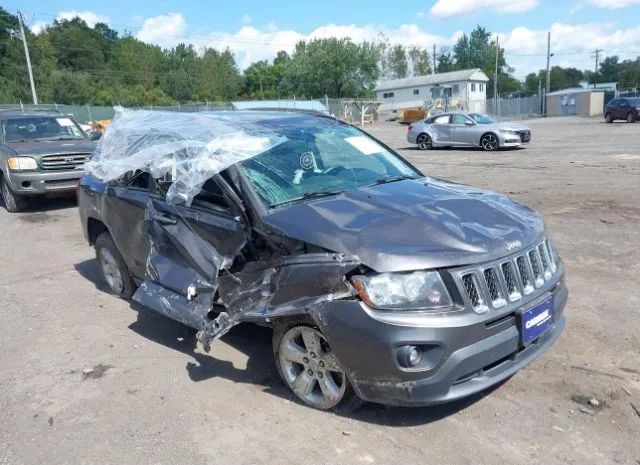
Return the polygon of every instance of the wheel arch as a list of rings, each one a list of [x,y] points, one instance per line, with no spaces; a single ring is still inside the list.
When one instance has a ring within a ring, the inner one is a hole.
[[[93,217],[88,217],[87,222],[87,232],[88,240],[90,245],[94,245],[96,240],[99,236],[101,234],[105,232],[110,233],[108,229],[104,223],[100,220]]]

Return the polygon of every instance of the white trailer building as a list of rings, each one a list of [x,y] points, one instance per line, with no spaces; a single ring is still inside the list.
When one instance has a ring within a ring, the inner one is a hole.
[[[375,89],[378,101],[382,102],[382,111],[399,110],[410,108],[440,109],[445,110],[457,109],[467,111],[484,112],[486,107],[486,89],[489,78],[481,69],[477,68],[392,80],[380,82]]]

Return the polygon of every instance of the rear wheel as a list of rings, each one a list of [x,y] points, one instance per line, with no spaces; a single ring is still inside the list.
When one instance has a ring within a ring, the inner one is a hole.
[[[27,201],[25,197],[17,194],[13,192],[11,188],[1,173],[0,174],[0,189],[6,210],[12,213],[23,211],[27,206]]]
[[[420,134],[417,139],[417,144],[420,150],[428,150],[432,148],[432,141],[429,135],[425,134]]]
[[[606,123],[612,123],[613,120],[612,119],[611,114],[607,112],[604,117]]]
[[[496,135],[492,133],[486,133],[482,138],[480,144],[484,151],[493,151],[499,149],[499,144],[498,139]]]
[[[628,123],[634,123],[636,119],[634,113],[630,112],[629,112],[626,119]]]
[[[341,409],[354,408],[360,403],[352,389],[345,373],[322,333],[317,328],[298,322],[281,325],[274,327],[273,348],[275,360],[280,376],[297,397],[307,404],[318,409],[325,410],[334,409],[340,405]]]
[[[134,288],[134,284],[126,265],[115,245],[109,233],[105,232],[98,236],[95,242],[96,257],[98,262],[103,280],[107,285],[111,293],[126,299],[130,298],[133,294]]]

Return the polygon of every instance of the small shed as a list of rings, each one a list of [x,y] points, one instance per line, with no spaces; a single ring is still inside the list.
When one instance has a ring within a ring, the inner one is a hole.
[[[584,116],[595,116],[603,114],[604,102],[604,89],[569,88],[548,93],[546,96],[546,110],[547,116],[567,116],[571,115]]]

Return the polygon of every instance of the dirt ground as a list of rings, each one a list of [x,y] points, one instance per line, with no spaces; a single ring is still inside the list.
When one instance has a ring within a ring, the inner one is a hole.
[[[402,463],[441,464],[640,464],[640,124],[605,124],[596,119],[552,118],[529,121],[534,141],[524,149],[494,153],[446,149],[422,152],[405,143],[405,126],[384,122],[369,131],[395,148],[427,174],[496,190],[533,206],[544,215],[551,236],[566,263],[569,294],[566,331],[549,352],[497,389],[461,402],[432,408],[405,409],[368,405],[347,416],[313,410],[295,401],[278,378],[272,358],[269,329],[248,325],[236,327],[206,355],[197,345],[191,329],[104,293],[92,251],[83,240],[74,200],[40,200],[26,213],[12,215],[0,210],[0,465],[69,464],[377,464]]]

